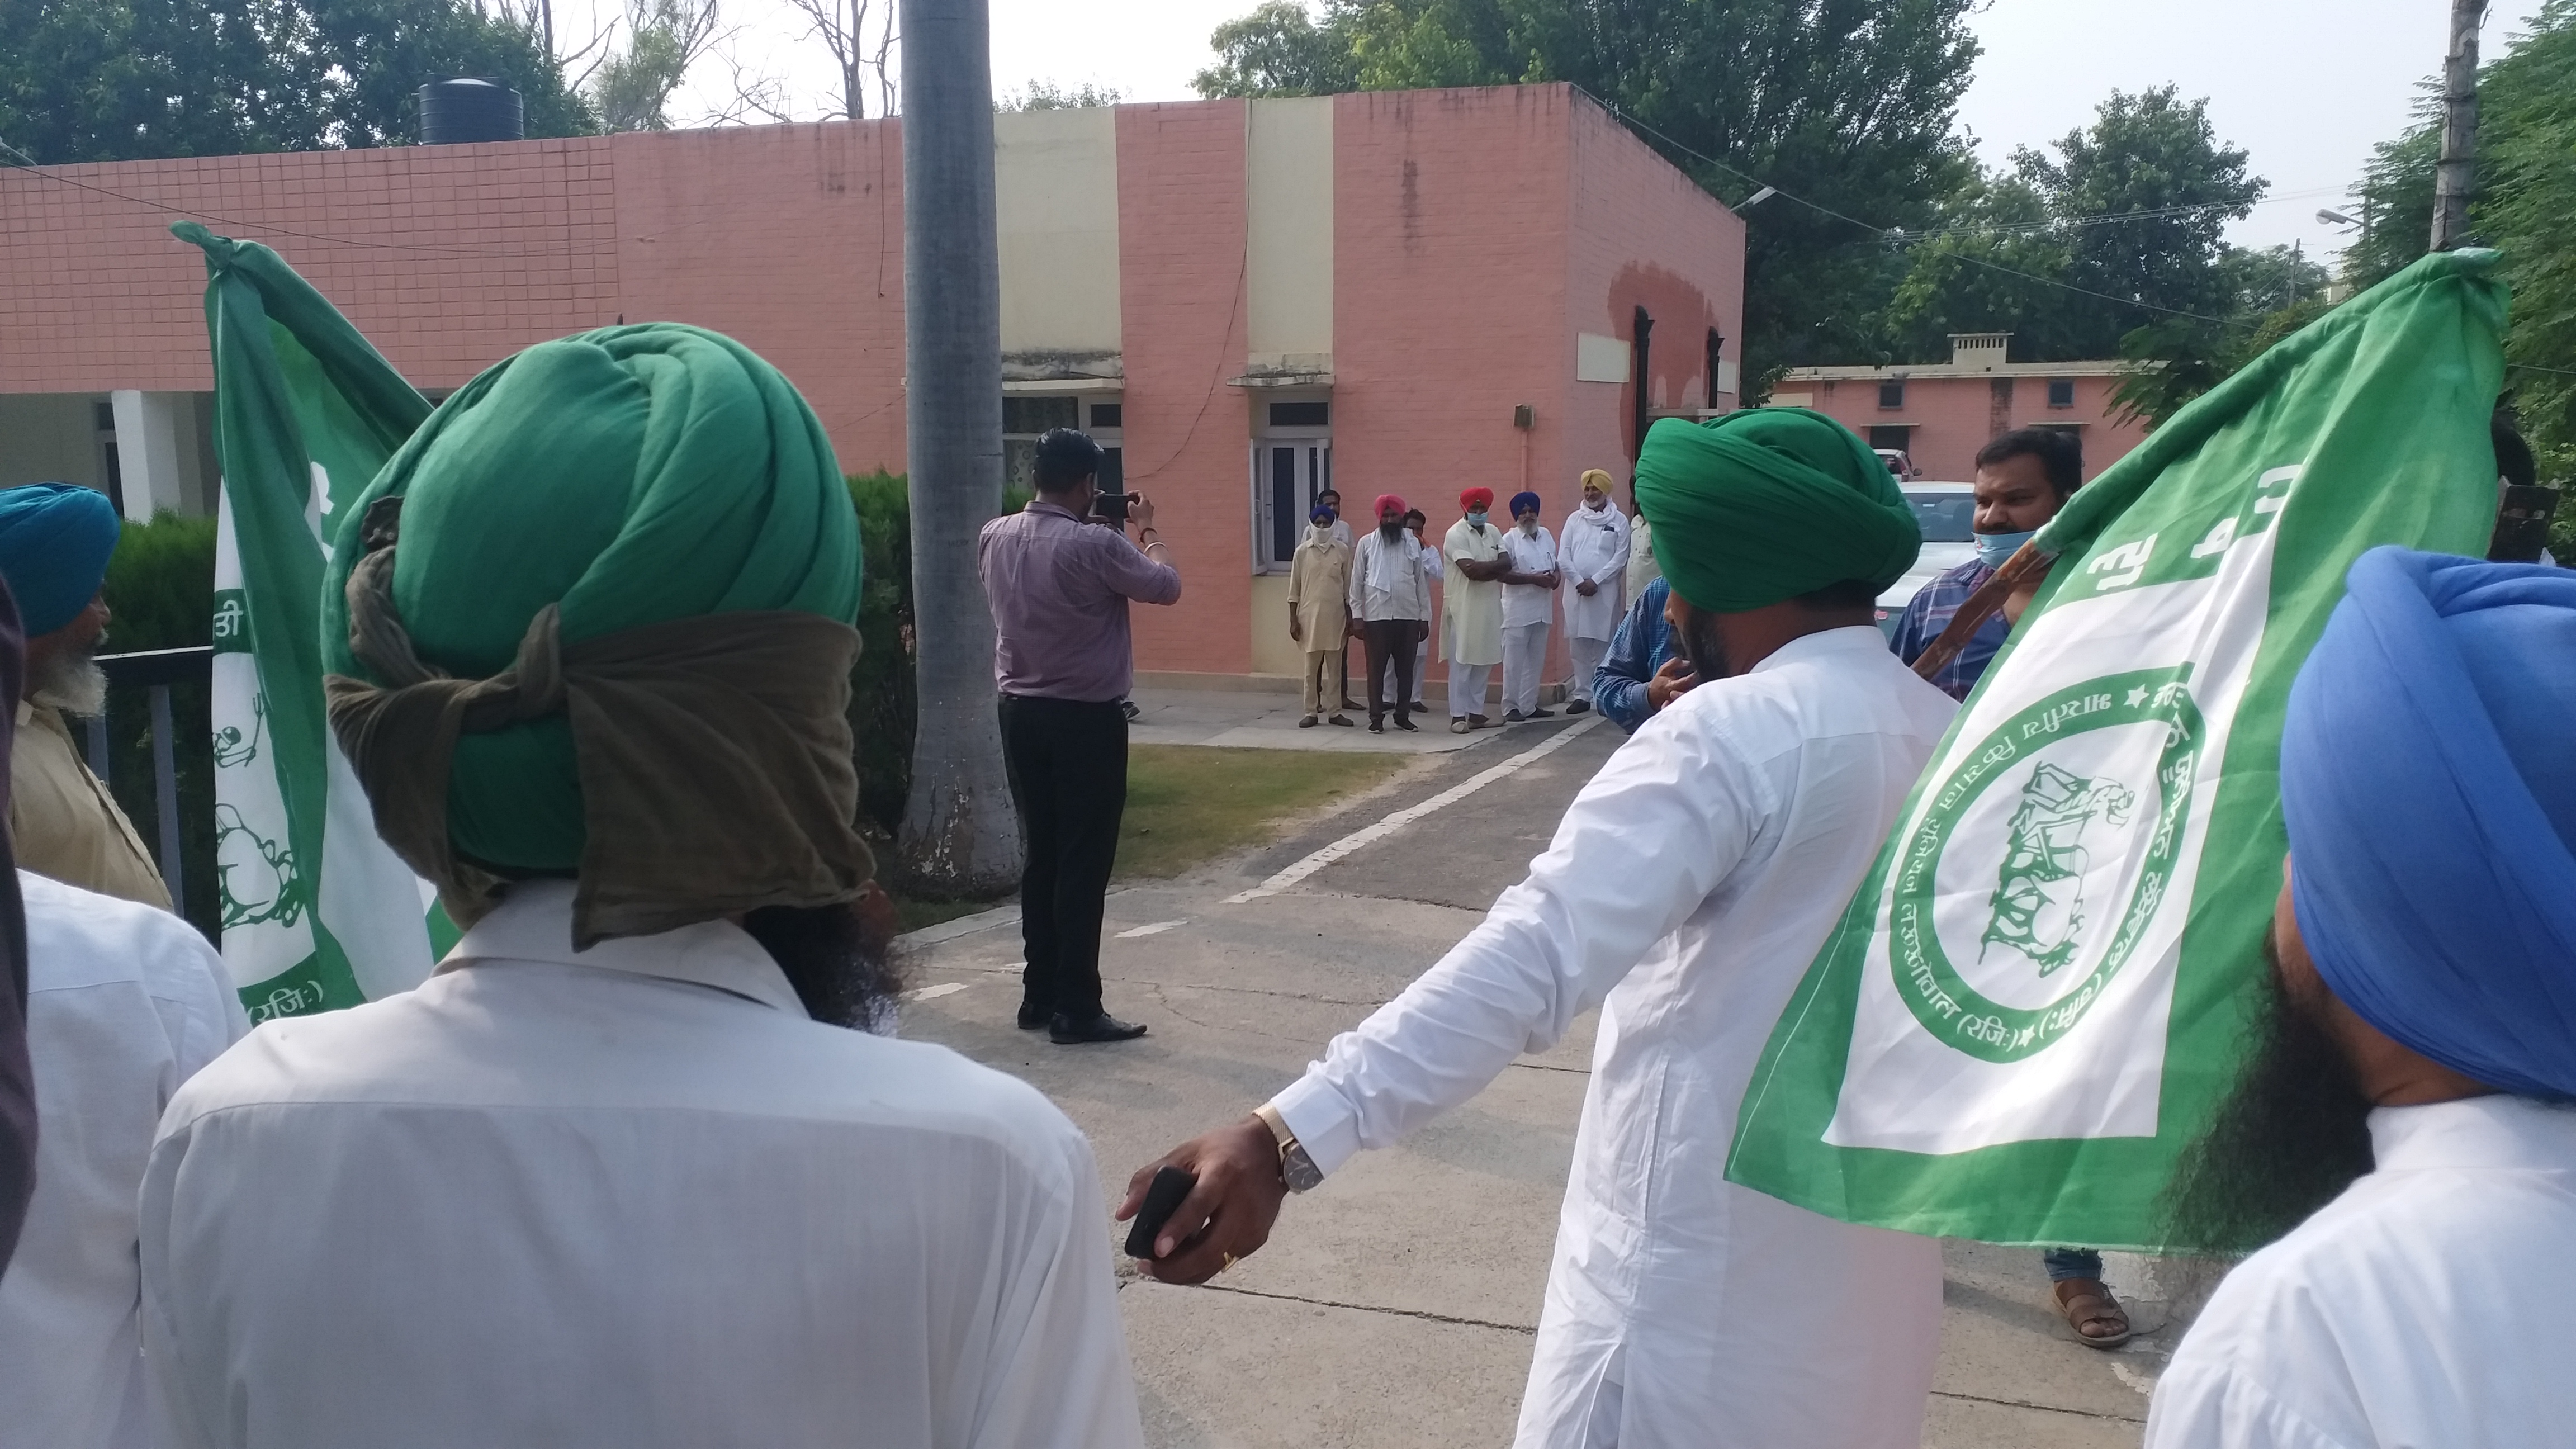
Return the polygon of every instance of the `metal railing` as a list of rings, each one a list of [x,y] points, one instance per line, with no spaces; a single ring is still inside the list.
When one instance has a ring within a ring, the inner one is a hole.
[[[170,688],[177,684],[210,684],[213,650],[210,645],[100,656],[97,660],[112,688],[141,687],[149,689],[150,740],[161,871],[168,888],[174,913],[186,914],[181,864],[181,826]],[[111,754],[108,718],[104,713],[87,720],[87,747],[91,770],[104,784],[110,780]]]

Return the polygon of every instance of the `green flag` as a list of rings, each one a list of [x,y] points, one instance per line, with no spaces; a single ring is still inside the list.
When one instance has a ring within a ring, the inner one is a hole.
[[[253,1020],[342,1007],[407,989],[426,977],[433,959],[433,929],[443,927],[417,877],[378,839],[368,804],[328,729],[321,685],[319,621],[325,557],[340,516],[431,408],[340,314],[266,246],[216,237],[194,222],[181,222],[172,233],[205,250],[209,274],[205,309],[216,380],[215,448],[222,476],[215,593],[212,707],[223,956]]]
[[[2431,255],[2280,344],[2184,410],[2071,500],[2035,543],[2057,558],[2047,584],[1940,744],[1865,882],[1784,1012],[1749,1087],[1728,1172],[1732,1180],[1834,1217],[1888,1228],[2005,1243],[2161,1248],[2161,1189],[2234,1075],[2285,851],[2276,769],[2287,693],[2359,554],[2380,543],[2476,554],[2487,540],[2498,495],[2488,422],[2501,382],[2505,293],[2488,250]]]

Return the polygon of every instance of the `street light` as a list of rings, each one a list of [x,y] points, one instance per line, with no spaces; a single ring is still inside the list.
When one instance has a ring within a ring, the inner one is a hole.
[[[1750,209],[1777,194],[1777,187],[1766,185],[1733,209],[1739,213]]]
[[[2328,209],[2319,209],[2315,214],[2315,219],[2320,223],[2331,226],[2344,227],[2356,227],[2362,224],[2358,220]]]

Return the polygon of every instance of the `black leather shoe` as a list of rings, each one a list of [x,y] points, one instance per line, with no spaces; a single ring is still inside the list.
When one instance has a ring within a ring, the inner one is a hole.
[[[1130,1040],[1145,1035],[1148,1029],[1145,1025],[1120,1021],[1103,1011],[1080,1020],[1060,1014],[1053,1017],[1049,1030],[1050,1040],[1057,1044],[1103,1043]]]
[[[1555,717],[1555,712],[1544,708],[1538,708],[1529,713],[1528,719],[1542,719]]]
[[[1035,1030],[1049,1026],[1054,1014],[1050,1008],[1023,1003],[1018,1009],[1016,1019],[1018,1030]]]
[[[1570,702],[1567,707],[1566,712],[1569,716],[1580,715],[1586,712],[1590,707],[1587,701],[1578,698]]]
[[[1409,732],[1417,732],[1419,727],[1414,724],[1408,716],[1398,715],[1395,719],[1395,725],[1398,730]]]

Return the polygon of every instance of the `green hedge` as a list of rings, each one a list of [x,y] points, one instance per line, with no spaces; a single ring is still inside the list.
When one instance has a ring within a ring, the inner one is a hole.
[[[102,589],[112,613],[105,652],[124,653],[210,644],[216,525],[211,518],[187,518],[164,512],[147,523],[125,522]],[[171,687],[175,771],[181,824],[181,884],[187,918],[212,940],[217,937],[221,914],[215,871],[214,785],[209,687],[202,683]],[[161,848],[150,742],[149,690],[133,688],[111,690],[108,712],[111,790],[156,858]]]
[[[848,486],[861,523],[866,581],[858,623],[864,646],[854,673],[850,717],[855,735],[864,819],[890,838],[899,826],[907,795],[917,699],[910,634],[912,612],[907,483],[903,476],[881,472],[851,476]],[[209,644],[216,525],[213,520],[164,514],[147,523],[126,523],[104,587],[113,616],[107,650],[118,653]],[[174,687],[172,701],[183,835],[183,885],[190,919],[211,936],[219,919],[214,872],[210,701],[204,685]],[[116,690],[110,700],[111,787],[149,846],[158,852],[147,690]],[[1015,492],[1006,506],[1018,508],[1027,495]]]

